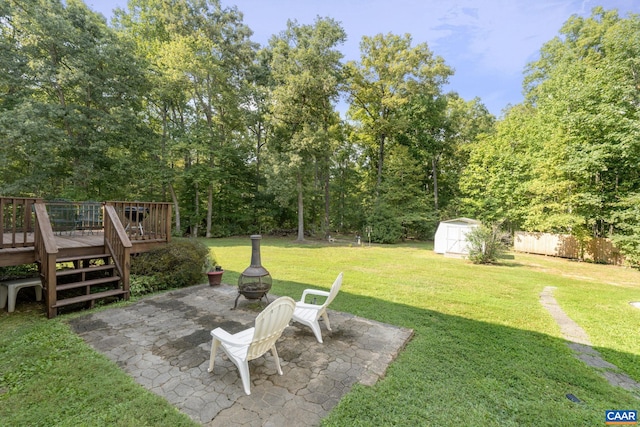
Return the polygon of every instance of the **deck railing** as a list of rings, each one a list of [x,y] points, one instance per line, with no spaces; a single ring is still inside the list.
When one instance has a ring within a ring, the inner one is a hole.
[[[40,199],[32,198],[0,197],[0,233],[3,237],[0,250],[6,249],[8,255],[0,259],[0,265],[17,265],[36,262],[40,265],[40,273],[45,293],[48,318],[56,316],[58,307],[81,302],[77,296],[58,300],[58,292],[62,286],[57,283],[56,263],[65,257],[57,258],[62,253],[72,258],[83,252],[77,250],[80,246],[61,245],[65,249],[59,250],[57,244],[67,244],[78,235],[75,231],[90,232],[97,230],[104,230],[103,240],[104,252],[97,252],[102,259],[107,254],[111,256],[120,277],[122,290],[114,290],[107,292],[108,296],[121,295],[128,300],[130,289],[130,258],[132,252],[144,252],[152,249],[159,244],[170,241],[172,213],[170,203],[126,202],[112,202],[103,204],[98,202],[74,202],[63,200],[44,202]],[[101,298],[105,292],[90,293],[87,289],[87,295],[82,296],[82,301],[92,301]],[[92,245],[84,255],[95,254],[96,247]],[[55,236],[55,233],[63,234],[68,231],[69,236]],[[78,241],[89,240],[78,236]]]
[[[122,281],[123,290],[127,292],[125,299],[129,297],[130,282],[129,278],[130,274],[130,257],[132,245],[130,240],[126,233],[122,224],[119,219],[113,205],[105,205],[104,212],[104,239],[106,249],[112,257]]]
[[[34,211],[36,215],[37,221],[35,228],[35,260],[40,263],[40,273],[43,286],[45,289],[45,299],[47,307],[47,314],[48,318],[55,316],[55,307],[57,299],[56,284],[56,260],[58,251],[46,208],[44,204],[37,202],[34,206]]]
[[[3,239],[0,243],[0,249],[9,248],[30,247],[34,247],[35,218],[34,207],[35,203],[41,201],[41,199],[35,198],[7,197],[0,197],[0,235]]]
[[[88,201],[80,202],[76,202],[61,200],[46,201],[47,210],[54,232],[61,233],[68,232],[70,235],[77,231],[83,232],[91,232],[103,229],[103,204],[99,202]]]
[[[133,202],[117,201],[106,203],[113,206],[118,217],[124,226],[125,231],[131,241],[170,241],[172,220],[172,203],[160,202]],[[3,238],[0,242],[0,249],[11,248],[34,247],[35,220],[36,221],[34,206],[37,203],[43,203],[40,198],[0,197],[0,234]],[[90,233],[104,229],[104,204],[100,202],[77,202],[58,200],[44,202],[50,223],[54,234],[74,234],[74,232]]]
[[[113,201],[106,204],[113,206],[115,211],[123,225],[127,234],[132,241],[155,240],[161,240],[169,242],[171,237],[172,212],[171,207],[171,203],[161,202],[135,202]]]

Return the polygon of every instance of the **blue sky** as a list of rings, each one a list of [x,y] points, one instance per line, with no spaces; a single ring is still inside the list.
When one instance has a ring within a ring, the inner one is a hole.
[[[341,23],[349,38],[341,48],[346,60],[359,60],[359,42],[363,36],[373,36],[380,33],[411,34],[414,44],[426,42],[434,53],[444,58],[445,62],[456,71],[445,91],[455,91],[468,100],[478,96],[491,112],[498,117],[505,106],[523,101],[521,86],[525,65],[535,59],[542,45],[557,35],[560,28],[571,15],[589,16],[593,7],[601,5],[607,9],[618,9],[623,18],[629,12],[640,13],[640,0],[448,0],[220,0],[224,6],[237,6],[244,14],[244,21],[254,32],[253,40],[265,46],[271,36],[285,30],[288,18],[302,24],[312,24],[316,17],[330,17]],[[110,18],[112,10],[117,7],[126,8],[127,0],[84,0],[90,8]]]

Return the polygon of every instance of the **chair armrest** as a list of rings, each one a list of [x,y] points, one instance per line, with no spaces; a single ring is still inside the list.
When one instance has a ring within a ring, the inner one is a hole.
[[[315,304],[310,304],[302,302],[296,302],[296,308],[310,309],[319,310],[323,308],[323,305]]]
[[[329,292],[320,290],[312,289],[305,289],[303,292],[301,300],[303,303],[307,300],[305,299],[307,295],[311,295],[327,297],[331,294]]]
[[[215,338],[224,343],[235,346],[240,346],[249,344],[251,342],[254,332],[255,328],[253,327],[235,334],[231,334],[219,327],[211,331],[211,335]]]

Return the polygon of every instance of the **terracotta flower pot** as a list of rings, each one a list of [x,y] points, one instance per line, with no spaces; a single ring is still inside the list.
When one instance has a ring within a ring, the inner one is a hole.
[[[222,270],[220,271],[211,271],[207,273],[210,286],[216,286],[221,284],[222,274],[223,276],[224,271]]]

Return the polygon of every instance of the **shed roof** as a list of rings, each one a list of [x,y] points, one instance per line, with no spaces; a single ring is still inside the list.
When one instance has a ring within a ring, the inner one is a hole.
[[[480,225],[481,223],[480,221],[468,218],[462,217],[458,218],[449,220],[441,221],[442,223],[451,224],[457,224],[462,225],[466,224],[471,225]]]

